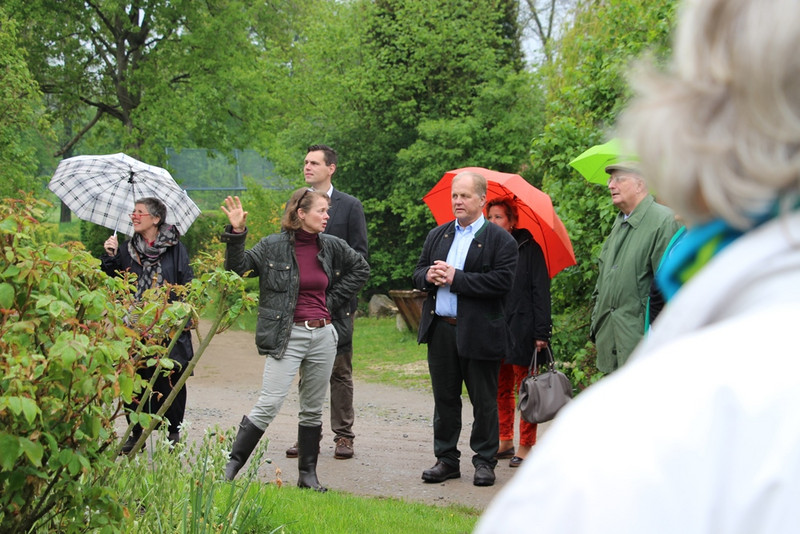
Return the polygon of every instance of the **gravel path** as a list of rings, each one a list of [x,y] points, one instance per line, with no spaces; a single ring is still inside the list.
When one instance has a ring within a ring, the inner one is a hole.
[[[471,406],[465,398],[463,416],[464,426],[459,447],[462,452],[462,477],[439,484],[426,484],[421,479],[421,472],[435,463],[432,448],[432,395],[427,391],[417,391],[386,385],[361,382],[356,375],[354,405],[356,413],[355,426],[354,459],[338,460],[333,458],[334,443],[329,429],[329,415],[327,402],[323,420],[324,430],[317,473],[321,482],[330,489],[362,495],[390,497],[439,505],[458,504],[482,510],[517,470],[508,467],[508,460],[501,460],[496,469],[497,483],[491,487],[477,487],[472,484],[473,469],[468,441],[471,422]],[[218,425],[223,428],[234,427],[256,402],[265,360],[256,353],[252,333],[231,331],[216,336],[188,382],[188,400],[185,420],[190,424],[184,435],[189,439],[200,439],[205,429]],[[265,437],[269,439],[268,454],[273,462],[262,467],[259,475],[264,481],[275,479],[277,468],[284,483],[294,485],[297,477],[296,460],[285,458],[284,450],[296,440],[298,400],[297,388],[293,387],[279,414],[267,430]],[[540,424],[540,434],[547,428]]]

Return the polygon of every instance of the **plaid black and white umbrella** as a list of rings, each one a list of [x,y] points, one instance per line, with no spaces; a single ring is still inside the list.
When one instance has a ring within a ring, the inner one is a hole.
[[[183,236],[201,212],[198,207],[165,169],[146,164],[122,153],[108,155],[90,155],[71,157],[61,161],[48,185],[49,189],[59,197],[80,219],[92,222],[129,236],[133,234],[133,227],[129,215],[132,211],[136,200],[145,197],[156,197],[167,205],[166,223],[175,225]]]

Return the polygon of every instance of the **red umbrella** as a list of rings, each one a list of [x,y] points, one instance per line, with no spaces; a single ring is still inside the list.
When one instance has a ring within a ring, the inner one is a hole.
[[[542,248],[551,278],[565,268],[576,264],[573,248],[565,227],[555,212],[550,196],[529,183],[519,175],[500,172],[478,167],[467,167],[446,172],[436,185],[423,197],[438,224],[443,224],[454,219],[451,202],[451,183],[454,176],[464,171],[473,171],[487,178],[487,202],[495,198],[509,197],[515,201],[518,209],[519,220],[516,226],[528,229],[536,241]]]

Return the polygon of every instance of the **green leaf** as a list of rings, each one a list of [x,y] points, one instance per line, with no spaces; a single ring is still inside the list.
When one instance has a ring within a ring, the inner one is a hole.
[[[38,406],[34,400],[23,396],[20,400],[21,404],[21,409],[22,413],[24,413],[26,421],[30,424],[34,424],[33,423],[36,418],[36,416],[41,412]]]
[[[74,306],[65,302],[56,300],[50,303],[48,307],[48,311],[52,316],[57,317],[70,316],[74,314]]]
[[[5,269],[2,274],[2,278],[12,278],[17,276],[20,272],[20,268],[16,265],[10,262],[16,261],[14,255],[10,250],[6,254],[6,260],[10,263]]]
[[[19,442],[25,454],[31,463],[37,467],[43,466],[41,461],[43,456],[44,450],[43,446],[39,443],[33,442],[25,438],[20,438]]]
[[[129,376],[124,374],[120,374],[118,378],[118,384],[120,388],[120,394],[124,400],[129,401],[131,400],[133,392],[134,380]]]
[[[17,460],[22,453],[22,448],[20,444],[20,439],[5,432],[0,432],[0,467],[5,471],[11,470],[14,466]]]
[[[14,415],[19,415],[22,410],[22,406],[20,397],[16,396],[8,396],[3,399],[8,407]]]
[[[68,261],[72,259],[74,255],[68,250],[64,248],[60,247],[52,247],[47,249],[46,253],[46,257],[49,261],[56,262],[63,262]]]
[[[17,224],[15,220],[11,217],[4,219],[0,222],[0,228],[3,232],[12,233],[16,232],[17,228]]]
[[[80,472],[82,467],[81,463],[80,458],[77,454],[73,454],[70,459],[67,467],[71,475],[76,475]]]
[[[12,285],[7,283],[0,283],[0,308],[9,309],[11,308],[14,302],[14,289]]]
[[[73,364],[77,359],[87,353],[89,344],[89,338],[85,335],[75,335],[70,332],[61,332],[49,352],[53,356],[57,355],[63,361],[64,365],[69,366]]]

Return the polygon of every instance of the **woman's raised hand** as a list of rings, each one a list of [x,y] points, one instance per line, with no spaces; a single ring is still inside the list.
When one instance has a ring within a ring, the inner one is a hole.
[[[242,204],[238,196],[227,196],[225,199],[225,205],[221,206],[222,211],[227,215],[230,223],[233,228],[234,232],[241,233],[246,229],[246,219],[248,212],[244,211],[242,207]]]

